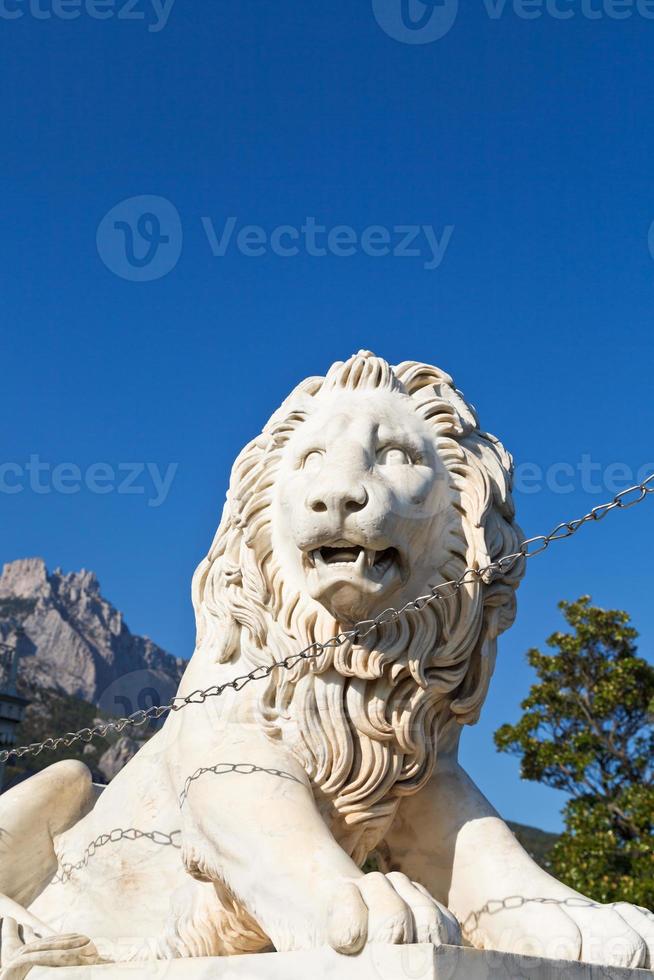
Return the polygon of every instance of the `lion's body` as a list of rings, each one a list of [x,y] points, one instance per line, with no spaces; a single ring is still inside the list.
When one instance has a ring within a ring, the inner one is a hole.
[[[30,812],[24,792],[0,800],[0,823],[14,827],[13,844],[25,853],[23,871],[4,890],[54,929],[84,933],[109,958],[215,955],[322,945],[353,953],[368,940],[454,942],[459,934],[447,902],[464,921],[504,889],[507,895],[571,894],[534,865],[455,761],[461,726],[477,721],[493,670],[497,636],[512,623],[523,560],[483,572],[502,555],[516,552],[520,538],[511,500],[511,458],[496,439],[480,430],[474,412],[444,372],[410,361],[394,367],[365,351],[298,386],[234,464],[227,502],[214,542],[192,581],[198,641],[178,694],[186,696],[291,657],[293,663],[245,686],[171,713],[160,731],[93,803],[90,790],[66,790],[53,767],[38,776],[40,812]],[[432,601],[300,660],[293,654],[441,585],[465,578],[446,600]],[[573,958],[581,954],[583,915],[539,908],[539,929]],[[471,941],[493,947],[516,921],[514,944],[532,923],[527,913],[513,909],[466,928]],[[394,870],[387,875],[362,875],[361,862],[382,839],[388,840]],[[27,854],[35,826],[48,856],[40,883]],[[61,814],[56,834],[42,814]],[[604,937],[617,927],[613,918],[598,930]]]
[[[268,938],[253,931],[250,915],[236,900],[189,875],[181,856],[180,800],[173,787],[168,766],[176,721],[154,736],[98,796],[91,809],[53,840],[58,868],[28,910],[61,933],[80,933],[91,937],[103,956],[122,959],[231,954],[235,952],[255,952],[270,947]],[[402,796],[397,790],[403,781],[399,766],[394,782],[381,783],[376,794],[383,806],[371,805],[364,814],[356,804],[357,789],[354,778],[338,793],[312,781],[312,789],[324,821],[342,849],[359,863],[379,845],[392,823]],[[245,741],[242,758],[222,766],[214,776],[227,775],[233,763],[236,775],[248,776],[250,752]],[[335,804],[337,796],[346,797],[349,791],[354,802],[351,810],[358,816],[353,823]],[[221,758],[222,747],[219,736],[213,746],[204,746],[209,759]],[[220,782],[218,778],[215,793],[220,808]],[[239,673],[239,660],[231,664],[232,672]],[[426,772],[414,784],[416,790],[425,779]],[[289,750],[296,750],[296,739],[290,739]],[[208,915],[218,927],[207,928]]]
[[[61,933],[77,932],[90,936],[101,948],[107,943],[125,951],[143,945],[152,949],[161,937],[170,914],[171,896],[188,878],[180,861],[179,834],[170,836],[173,831],[179,831],[179,812],[163,761],[150,755],[160,735],[155,735],[144,751],[138,753],[101,794],[90,811],[54,840],[58,864],[56,873],[29,909]],[[155,841],[139,835],[154,832]]]
[[[489,620],[482,586],[472,582],[445,606],[431,605],[359,643],[349,642],[312,664],[302,663],[287,672],[278,671],[234,700],[210,701],[176,714],[100,796],[92,810],[57,838],[58,874],[33,903],[32,911],[61,930],[82,932],[97,940],[139,946],[166,956],[165,936],[175,931],[175,890],[193,887],[187,871],[203,874],[179,848],[184,815],[179,799],[189,775],[186,741],[202,742],[206,769],[222,761],[221,731],[236,724],[241,732],[255,730],[290,754],[303,771],[324,822],[344,852],[359,865],[389,830],[402,798],[418,791],[432,776],[439,743],[448,729],[477,717],[492,669],[492,650],[483,648]],[[498,442],[477,431],[475,416],[440,370],[409,362],[393,370],[372,357],[356,366],[335,366],[326,380],[314,379],[301,385],[235,463],[228,505],[208,557],[194,579],[194,600],[198,622],[197,649],[179,693],[219,683],[334,634],[344,625],[325,608],[292,588],[275,548],[275,475],[281,470],[286,446],[311,412],[309,403],[324,390],[380,389],[430,435],[450,493],[462,502],[459,509],[423,519],[422,546],[429,549],[429,537],[438,534],[440,563],[432,569],[429,585],[458,576],[465,567],[481,520],[494,521],[493,541],[476,540],[476,551],[486,562],[515,540],[508,480],[509,458]],[[497,633],[513,617],[516,574],[494,590],[490,609]],[[267,940],[254,936],[244,946],[259,949]],[[184,950],[187,955],[206,945],[206,936]],[[233,763],[249,763],[250,749],[243,747],[244,756]],[[164,841],[173,833],[175,843],[156,843],[143,833]],[[195,787],[190,786],[186,808],[191,809]],[[216,780],[216,805],[220,808],[220,780]],[[211,952],[225,951],[218,937]],[[497,610],[505,606],[504,622],[499,623]]]

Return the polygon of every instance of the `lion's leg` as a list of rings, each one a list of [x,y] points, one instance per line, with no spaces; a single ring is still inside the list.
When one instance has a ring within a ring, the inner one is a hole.
[[[81,763],[68,760],[54,764],[0,796],[0,918],[2,922],[2,968],[12,975],[23,976],[31,965],[63,965],[96,962],[97,956],[93,945],[86,937],[73,935],[57,936],[51,928],[27,909],[58,869],[53,840],[90,810],[96,797],[89,770]]]
[[[431,781],[419,793],[404,800],[387,840],[393,864],[421,882],[455,912],[468,939],[476,946],[561,959],[579,959],[611,965],[638,966],[648,963],[647,941],[654,938],[654,929],[643,913],[633,929],[616,909],[599,907],[550,876],[533,861],[488,801],[453,758],[444,757]]]
[[[57,862],[54,847],[54,838],[71,826],[92,808],[95,798],[90,772],[84,764],[73,760],[66,760],[51,765],[0,796],[0,891],[21,905],[28,906],[56,872]]]
[[[356,953],[369,938],[393,942],[452,939],[435,903],[403,876],[365,875],[337,843],[321,817],[304,770],[293,757],[250,726],[232,726],[200,750],[197,737],[179,739],[173,773],[181,802],[183,858],[190,873],[201,880],[216,882],[242,906],[278,951],[330,944],[341,952]]]

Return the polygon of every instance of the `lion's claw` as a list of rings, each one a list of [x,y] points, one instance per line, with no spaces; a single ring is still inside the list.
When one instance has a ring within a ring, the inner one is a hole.
[[[380,942],[396,944],[419,942],[441,944],[461,944],[460,926],[452,913],[433,899],[422,886],[411,881],[406,875],[396,872],[385,875],[374,871],[361,878],[344,882],[334,890],[328,913],[328,940],[331,946],[341,953],[357,953],[366,942]]]

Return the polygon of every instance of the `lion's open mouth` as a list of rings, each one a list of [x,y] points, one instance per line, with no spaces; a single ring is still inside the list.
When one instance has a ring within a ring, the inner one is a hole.
[[[326,566],[353,566],[362,573],[367,573],[377,577],[383,577],[393,564],[399,563],[399,555],[396,548],[390,547],[380,551],[346,543],[320,547],[309,552],[309,559],[313,567],[318,568]]]

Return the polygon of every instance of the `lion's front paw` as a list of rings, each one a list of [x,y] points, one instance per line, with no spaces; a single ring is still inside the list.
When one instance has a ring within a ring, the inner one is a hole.
[[[328,912],[328,941],[333,948],[342,953],[356,953],[368,942],[380,942],[396,944],[418,942],[459,945],[461,941],[460,927],[454,915],[430,896],[424,887],[412,881],[405,875],[395,871],[386,875],[374,871],[361,878],[341,883],[333,892]]]
[[[566,910],[577,926],[581,937],[581,959],[589,963],[636,968],[648,968],[654,965],[654,915],[646,910],[624,903],[602,906],[580,899],[567,904]]]
[[[626,903],[601,905],[574,893],[551,897],[527,898],[516,896],[487,903],[486,907],[471,915],[463,924],[466,935],[475,946],[553,959],[576,960],[607,966],[635,968],[654,967],[654,914]]]

